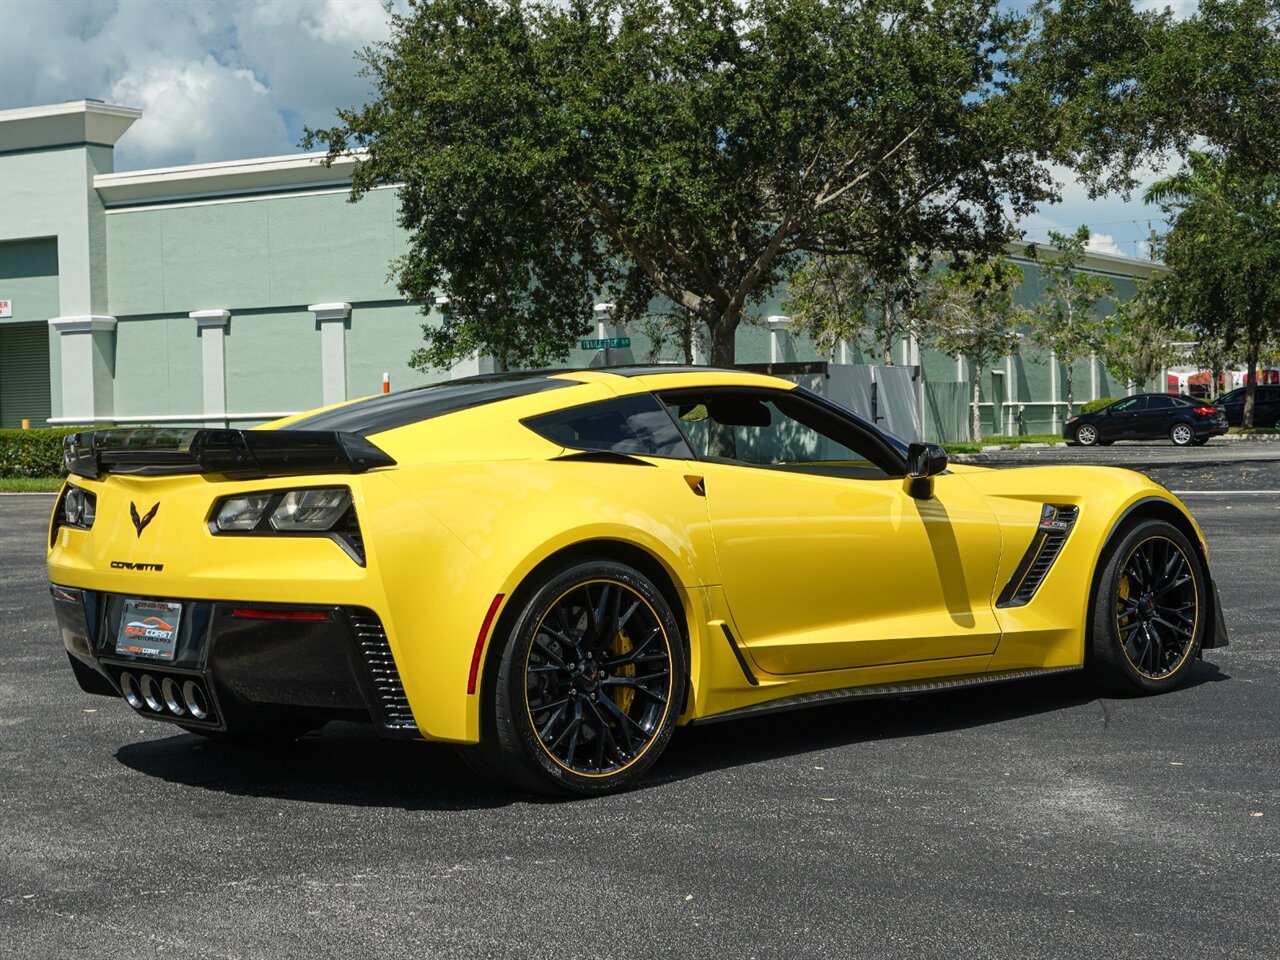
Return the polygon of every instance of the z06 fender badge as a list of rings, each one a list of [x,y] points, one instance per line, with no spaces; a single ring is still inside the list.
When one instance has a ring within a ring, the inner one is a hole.
[[[164,568],[164,564],[121,561],[110,561],[110,568],[115,569],[162,572]]]

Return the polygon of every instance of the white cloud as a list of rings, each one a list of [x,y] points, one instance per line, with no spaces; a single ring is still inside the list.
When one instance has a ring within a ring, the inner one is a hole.
[[[355,50],[388,36],[387,16],[378,0],[0,0],[0,35],[5,38],[5,54],[0,60],[0,108],[41,105],[72,99],[95,98],[142,108],[145,115],[121,140],[116,150],[116,170],[294,152],[302,124],[330,124],[338,107],[361,105],[369,95],[367,81],[356,76]]]
[[[1124,256],[1123,252],[1117,244],[1112,235],[1100,233],[1092,233],[1085,245],[1085,249],[1093,252],[1118,256]]]
[[[143,117],[135,123],[120,146],[121,153],[141,167],[200,162],[216,159],[288,153],[294,148],[270,91],[251,71],[222,65],[209,55],[199,61],[160,63],[126,73],[112,86],[110,100],[142,108]]]

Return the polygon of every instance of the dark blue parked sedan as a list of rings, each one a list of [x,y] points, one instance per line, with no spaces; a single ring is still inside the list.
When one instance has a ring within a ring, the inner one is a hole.
[[[1224,410],[1186,395],[1153,393],[1126,397],[1098,410],[1072,417],[1064,424],[1063,435],[1069,442],[1087,446],[1096,444],[1107,445],[1117,440],[1137,440],[1168,439],[1177,446],[1202,445],[1212,437],[1228,432],[1228,421]]]

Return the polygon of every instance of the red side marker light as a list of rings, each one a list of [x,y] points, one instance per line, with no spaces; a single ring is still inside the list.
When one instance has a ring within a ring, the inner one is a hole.
[[[476,691],[477,679],[482,651],[497,612],[504,598],[504,594],[499,594],[494,597],[487,612],[477,638],[471,663],[468,681],[467,693],[472,696]]]
[[[233,608],[231,614],[232,618],[270,620],[311,621],[328,621],[332,619],[330,612],[319,610],[280,610],[249,608]]]

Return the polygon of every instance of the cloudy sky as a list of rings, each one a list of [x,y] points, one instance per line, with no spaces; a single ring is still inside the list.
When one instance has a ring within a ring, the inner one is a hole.
[[[321,125],[332,122],[335,108],[363,103],[369,88],[357,75],[356,50],[387,35],[387,18],[381,0],[0,0],[0,35],[5,38],[0,64],[0,110],[90,97],[141,108],[143,115],[116,147],[116,170],[123,170],[294,153],[304,124]],[[1067,181],[1062,204],[1047,208],[1023,224],[1029,238],[1044,240],[1049,229],[1068,231],[1085,222],[1095,231],[1093,246],[1103,252],[1144,256],[1149,228],[1161,229],[1160,210],[1117,198],[1090,202],[1082,189]],[[1175,7],[1191,10],[1194,0],[1170,0]],[[1163,7],[1165,0],[1139,0],[1143,5]]]

